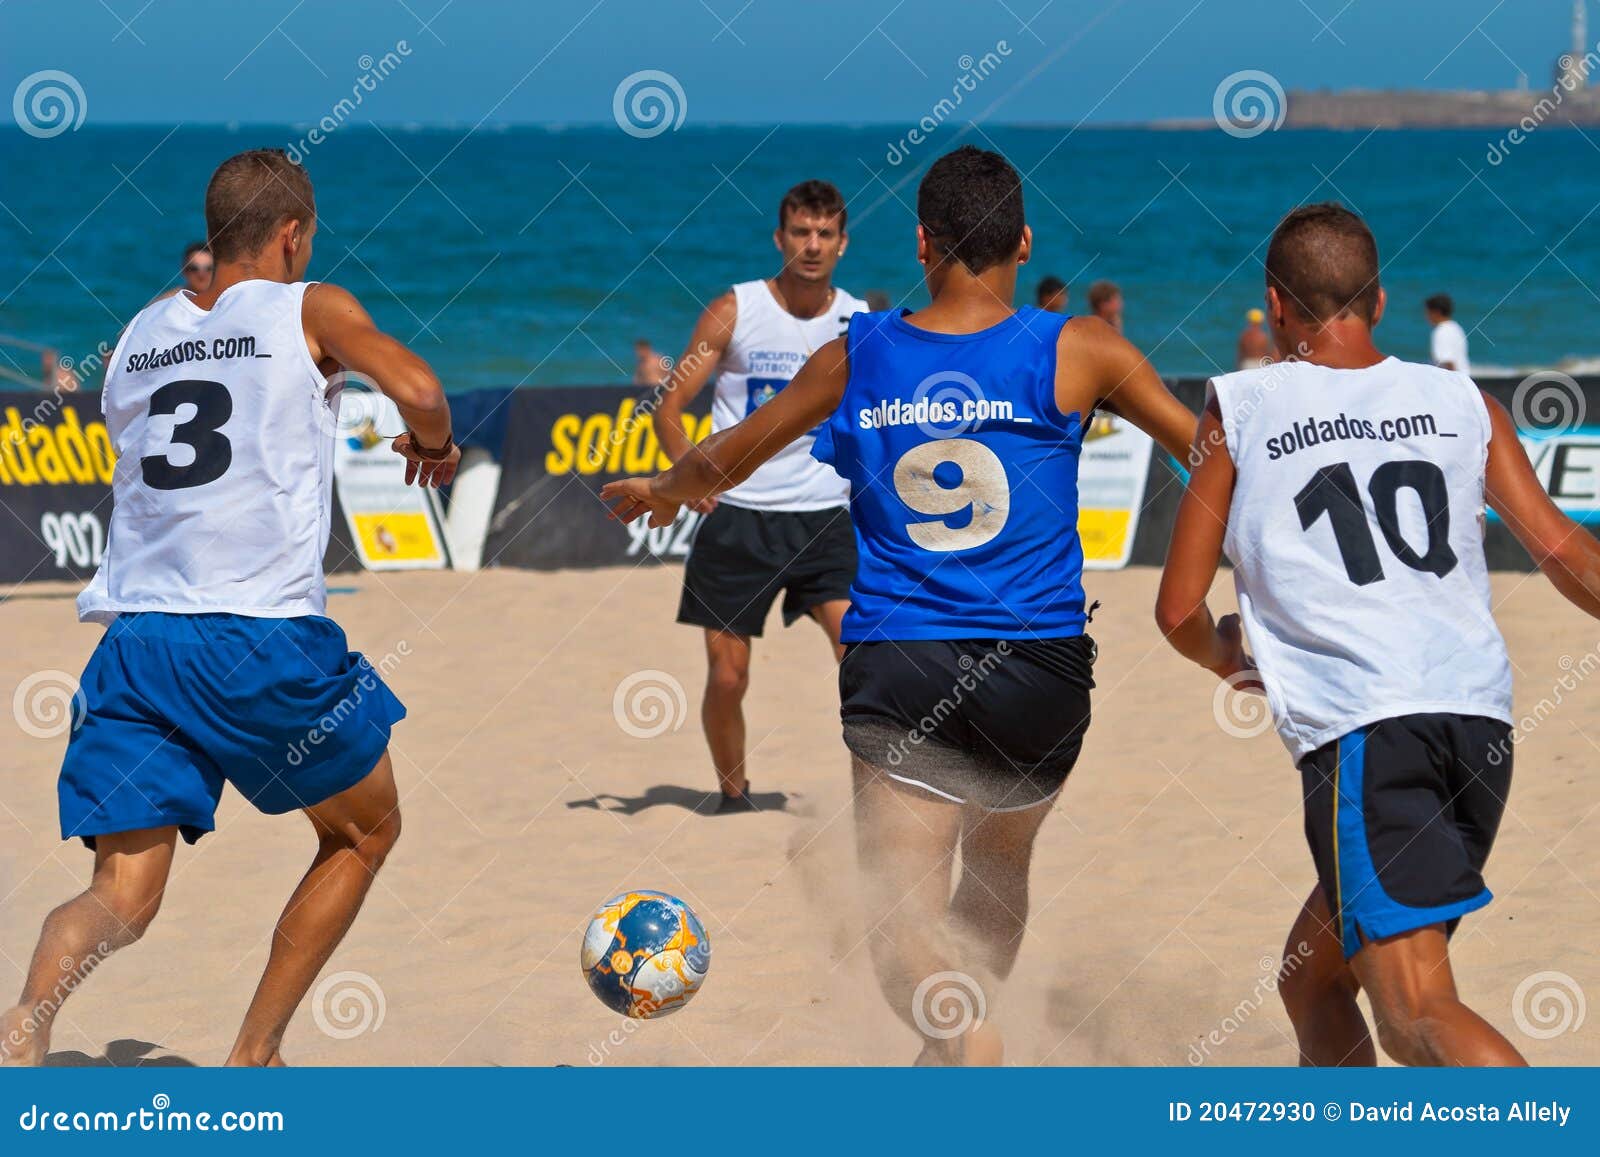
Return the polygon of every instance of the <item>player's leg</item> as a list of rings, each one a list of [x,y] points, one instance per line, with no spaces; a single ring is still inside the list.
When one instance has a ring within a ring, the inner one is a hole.
[[[920,1064],[998,1063],[998,1040],[991,1030],[966,1013],[982,1000],[979,993],[947,990],[946,979],[955,978],[955,989],[977,980],[965,976],[964,963],[952,938],[946,918],[954,856],[960,832],[961,806],[926,792],[898,785],[880,770],[853,757],[857,843],[868,926],[868,944],[884,996],[897,1015],[925,1039]]]
[[[1503,1035],[1459,1000],[1455,987],[1444,924],[1437,924],[1367,943],[1350,961],[1353,971],[1368,994],[1377,1024],[1378,1038],[1387,1054],[1401,1064],[1425,1066],[1523,1066],[1527,1062]]]
[[[703,727],[722,794],[729,798],[742,798],[748,785],[746,769],[746,725],[742,706],[749,684],[752,644],[751,637],[725,630],[707,629],[706,634],[707,678],[701,713]]]
[[[1052,809],[1053,799],[1031,807],[1009,811],[991,811],[968,807],[961,839],[962,870],[950,907],[951,922],[978,962],[997,979],[1004,980],[1010,975],[1024,936],[1029,906],[1029,878],[1035,838]]]
[[[227,1062],[231,1065],[282,1065],[279,1047],[291,1017],[327,960],[350,928],[373,881],[400,834],[400,810],[391,762],[386,751],[372,771],[358,784],[304,811],[317,831],[318,849],[312,864],[290,898],[276,926],[268,962]]]
[[[89,973],[111,953],[140,939],[158,912],[171,866],[178,828],[167,827],[96,836],[94,872],[88,889],[53,910],[45,919],[18,1005],[0,1015],[0,1063],[25,1065],[42,1063],[48,1050],[51,1025],[67,997],[81,985]]]
[[[1321,885],[1314,887],[1290,930],[1278,976],[1278,991],[1296,1032],[1301,1066],[1375,1066],[1376,1050],[1357,999],[1360,986],[1344,957],[1337,924],[1333,920]]]
[[[842,661],[844,654],[844,647],[840,638],[843,618],[849,607],[849,601],[845,599],[833,599],[812,607],[809,612],[824,630],[834,650],[836,661]]]

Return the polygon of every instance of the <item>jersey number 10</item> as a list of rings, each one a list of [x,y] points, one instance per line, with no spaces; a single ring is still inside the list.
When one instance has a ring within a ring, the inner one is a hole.
[[[1392,554],[1404,565],[1442,578],[1457,566],[1458,559],[1449,544],[1450,517],[1446,479],[1437,464],[1423,460],[1384,461],[1373,473],[1367,488],[1381,533]],[[1349,463],[1342,462],[1320,468],[1294,498],[1302,529],[1308,530],[1326,513],[1346,572],[1352,583],[1364,586],[1386,578],[1356,479]],[[1400,533],[1397,496],[1402,489],[1411,489],[1419,498],[1428,536],[1425,550],[1419,553]]]

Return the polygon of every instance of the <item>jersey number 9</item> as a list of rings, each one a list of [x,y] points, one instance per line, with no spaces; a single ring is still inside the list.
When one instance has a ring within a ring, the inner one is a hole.
[[[976,548],[994,539],[1005,525],[1009,511],[1010,488],[1002,460],[983,443],[970,439],[955,438],[931,440],[908,450],[894,466],[893,481],[898,496],[914,512],[934,516],[930,520],[907,523],[906,530],[913,543],[927,551],[952,552]],[[969,517],[952,526],[950,516],[969,512]]]

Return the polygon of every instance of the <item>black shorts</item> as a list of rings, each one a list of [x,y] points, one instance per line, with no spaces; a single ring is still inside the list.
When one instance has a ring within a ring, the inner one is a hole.
[[[1446,714],[1417,714],[1382,720],[1359,729],[1307,755],[1300,763],[1305,801],[1305,830],[1325,897],[1337,922],[1346,959],[1368,942],[1441,922],[1452,933],[1460,917],[1493,899],[1481,876],[1505,808],[1513,766],[1509,725],[1487,717]]]
[[[825,602],[848,599],[856,568],[857,546],[847,507],[810,511],[757,511],[721,502],[700,524],[685,566],[684,581],[677,622],[759,638],[772,603],[782,591],[784,624],[789,625]]]
[[[951,801],[998,811],[1021,810],[1047,801],[1059,792],[1078,757],[1089,722],[1095,645],[1087,635],[1045,640],[884,641],[849,645],[840,668],[841,714],[846,745],[856,757],[899,781]]]

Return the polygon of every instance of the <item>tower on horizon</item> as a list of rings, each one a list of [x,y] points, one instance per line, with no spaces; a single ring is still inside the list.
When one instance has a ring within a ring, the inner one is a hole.
[[[1568,92],[1587,88],[1588,58],[1587,7],[1586,0],[1574,0],[1571,30],[1571,44],[1569,52],[1557,65],[1557,80]]]

